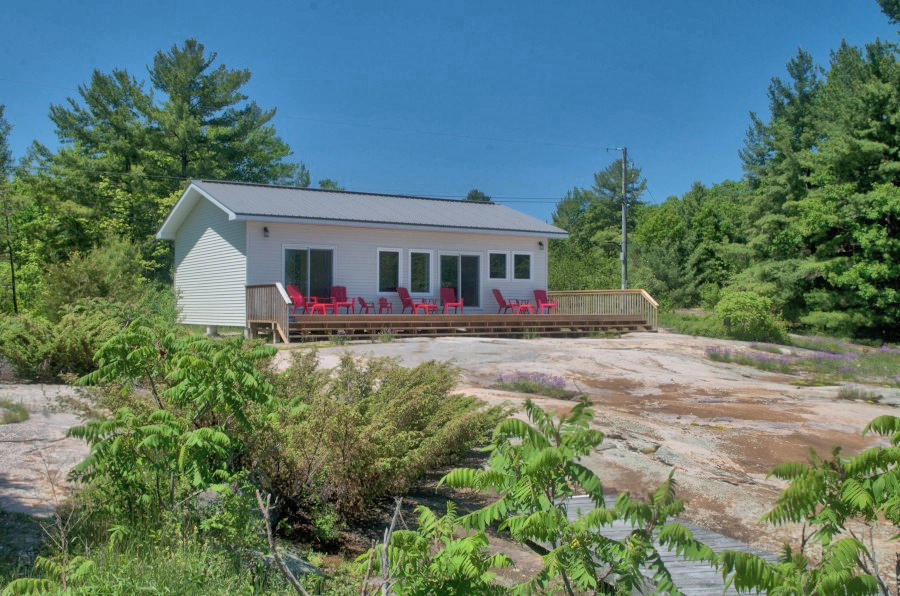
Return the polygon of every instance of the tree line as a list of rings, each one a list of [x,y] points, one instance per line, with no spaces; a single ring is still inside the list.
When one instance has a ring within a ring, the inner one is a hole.
[[[682,196],[671,196],[658,205],[644,202],[646,184],[639,167],[630,167],[628,178],[631,286],[646,288],[668,307],[713,307],[724,291],[750,291],[767,297],[785,319],[815,332],[882,339],[897,339],[900,302],[900,72],[897,43],[878,39],[858,48],[843,41],[823,67],[801,48],[787,63],[787,78],[773,77],[768,88],[769,116],[751,113],[746,139],[739,153],[745,176],[708,186],[697,183]],[[616,287],[619,280],[617,263],[620,238],[621,164],[619,160],[596,174],[593,187],[572,189],[555,209],[553,221],[570,232],[570,239],[552,243],[550,285],[558,289]],[[882,2],[886,14],[896,23],[900,9],[892,2]]]
[[[8,144],[10,126],[0,105],[0,183],[3,187],[5,261],[3,275],[2,311],[13,311],[10,262],[17,264],[19,303],[35,307],[50,290],[44,271],[53,264],[65,262],[74,254],[85,254],[113,237],[126,239],[135,246],[141,273],[146,279],[168,281],[171,273],[171,245],[154,241],[154,233],[191,177],[309,187],[310,170],[298,160],[272,124],[275,108],[262,108],[243,91],[252,74],[248,69],[231,69],[217,62],[217,55],[192,38],[152,56],[145,81],[123,69],[95,70],[74,96],[50,107],[49,116],[55,127],[59,147],[54,150],[35,140],[19,164],[14,164]],[[341,191],[339,183],[329,177],[319,181],[319,187]]]

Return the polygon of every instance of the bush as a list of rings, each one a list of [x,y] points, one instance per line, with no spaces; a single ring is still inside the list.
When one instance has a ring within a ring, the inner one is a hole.
[[[752,292],[743,291],[725,290],[715,309],[715,313],[721,321],[727,335],[735,339],[751,341],[764,341],[782,343],[787,339],[785,324],[772,313],[772,303],[770,299]]]
[[[142,268],[138,250],[130,241],[112,238],[84,254],[76,253],[66,262],[52,264],[47,267],[43,305],[46,316],[53,320],[57,320],[67,306],[72,305],[86,298],[103,298],[109,301],[123,304],[137,302],[142,294],[142,288],[147,284],[141,275]]]
[[[82,375],[94,370],[94,355],[103,343],[123,329],[124,323],[115,305],[103,300],[90,300],[65,309],[63,315],[55,326],[50,358],[52,371],[56,375],[67,373]]]
[[[250,447],[250,468],[258,470],[271,486],[266,489],[280,496],[312,533],[328,534],[333,525],[323,504],[331,504],[344,520],[360,520],[373,513],[372,501],[387,495],[402,494],[427,471],[445,465],[486,438],[488,430],[503,416],[502,408],[485,408],[476,398],[451,394],[459,372],[449,365],[429,362],[408,370],[387,359],[375,359],[360,363],[347,353],[333,372],[322,372],[316,368],[317,357],[314,351],[295,352],[292,366],[272,379],[277,393],[273,404],[260,407],[247,443]]]
[[[0,354],[10,362],[20,377],[34,379],[45,379],[53,376],[50,364],[50,360],[53,347],[55,330],[51,322],[42,317],[24,313],[16,316],[5,316],[0,319]]]
[[[20,377],[37,380],[51,380],[66,374],[84,375],[95,368],[94,355],[103,343],[122,330],[131,321],[141,317],[162,334],[174,331],[177,317],[172,292],[144,288],[142,293],[136,292],[129,303],[120,303],[101,298],[83,299],[60,309],[58,322],[54,322],[42,316],[24,313],[18,316],[8,315],[0,318],[0,354],[12,364]]]

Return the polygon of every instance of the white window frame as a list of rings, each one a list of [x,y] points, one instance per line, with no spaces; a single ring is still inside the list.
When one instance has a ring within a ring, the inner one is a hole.
[[[510,278],[511,260],[509,251],[499,250],[488,250],[486,252],[487,260],[486,258],[487,272],[486,278],[488,282],[495,281],[508,281]],[[505,270],[505,275],[502,277],[491,277],[491,265],[490,260],[492,255],[499,254],[504,255],[506,263]]]
[[[416,296],[423,297],[435,295],[434,290],[436,285],[435,280],[435,260],[434,255],[435,251],[432,249],[424,249],[412,248],[406,250],[407,270],[407,274],[406,283],[411,295]],[[412,291],[412,268],[411,257],[413,253],[417,253],[428,254],[429,263],[428,268],[429,278],[428,283],[430,289],[426,292],[416,292]]]
[[[398,253],[398,274],[397,279],[398,287],[403,287],[404,277],[404,269],[403,264],[404,252],[402,248],[377,247],[376,252],[376,262],[375,293],[379,296],[390,296],[396,294],[396,291],[380,291],[380,254],[383,252],[394,252]]]
[[[511,281],[524,282],[532,281],[534,276],[534,272],[535,256],[533,252],[529,251],[511,251],[511,255],[510,262],[511,266],[509,272]],[[518,255],[529,256],[529,273],[528,278],[517,278],[515,275],[515,257]]]
[[[285,267],[286,261],[285,256],[286,250],[290,249],[297,250],[330,250],[332,253],[332,285],[341,285],[336,283],[337,273],[338,252],[336,246],[326,245],[321,245],[298,243],[282,243],[281,248],[281,263],[280,276],[282,284],[286,286],[285,271]]]

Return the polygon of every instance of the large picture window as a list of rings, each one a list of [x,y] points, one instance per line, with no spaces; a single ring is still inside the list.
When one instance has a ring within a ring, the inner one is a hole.
[[[507,253],[489,253],[489,275],[490,279],[507,279]]]
[[[333,284],[333,249],[297,248],[284,248],[284,283],[295,285],[304,296],[330,297],[330,289]]]
[[[521,280],[527,280],[531,279],[531,254],[513,254],[513,265],[514,279]]]
[[[385,293],[395,292],[399,286],[400,272],[400,251],[392,249],[379,249],[378,254],[378,292]]]
[[[410,259],[410,292],[425,294],[431,291],[430,285],[431,275],[430,267],[431,263],[431,253],[422,251],[410,251],[409,257]]]

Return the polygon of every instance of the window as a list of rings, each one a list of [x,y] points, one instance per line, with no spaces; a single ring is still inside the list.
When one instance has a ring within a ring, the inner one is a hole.
[[[378,254],[378,291],[382,293],[396,292],[399,285],[400,273],[400,251],[393,249],[379,249]]]
[[[333,250],[329,249],[299,248],[284,248],[284,283],[295,285],[304,296],[330,297],[330,289],[333,283]]]
[[[531,279],[531,254],[515,254],[513,257],[513,267],[514,279],[521,280],[526,280]]]
[[[507,257],[506,253],[489,253],[489,277],[492,279],[507,279]]]
[[[430,284],[431,274],[430,270],[431,252],[415,251],[410,251],[410,291],[413,293],[430,293]]]

